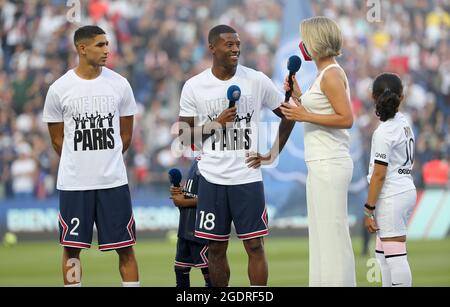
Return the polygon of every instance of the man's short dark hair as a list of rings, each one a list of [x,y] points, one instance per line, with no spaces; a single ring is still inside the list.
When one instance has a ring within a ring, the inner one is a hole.
[[[225,25],[219,25],[210,30],[208,37],[208,40],[209,44],[215,44],[220,37],[221,34],[226,34],[233,33],[231,34],[237,33],[236,30],[229,26]]]
[[[78,29],[75,33],[74,38],[74,42],[75,46],[82,40],[95,38],[97,36],[106,34],[104,30],[97,26],[89,25],[90,26],[85,26]]]

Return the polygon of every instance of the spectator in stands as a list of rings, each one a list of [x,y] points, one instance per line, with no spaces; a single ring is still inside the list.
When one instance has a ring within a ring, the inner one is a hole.
[[[37,165],[36,161],[32,157],[32,149],[30,145],[25,142],[21,142],[17,147],[18,158],[13,162],[11,167],[12,185],[14,197],[18,199],[32,199],[34,192],[36,180],[37,170]]]

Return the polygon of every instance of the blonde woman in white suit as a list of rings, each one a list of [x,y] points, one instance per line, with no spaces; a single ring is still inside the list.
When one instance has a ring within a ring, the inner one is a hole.
[[[353,175],[353,162],[350,155],[350,137],[349,130],[353,124],[349,85],[345,72],[336,61],[336,57],[340,55],[343,41],[341,31],[335,22],[325,17],[313,17],[302,22],[300,28],[303,41],[300,45],[304,58],[315,62],[318,70],[318,75],[310,89],[305,94],[301,93],[297,80],[294,79],[292,99],[282,107],[282,111],[287,119],[304,123],[305,160],[308,168],[307,189],[307,199],[309,234],[309,285],[315,287],[356,286],[354,255],[349,230],[347,210],[348,189]],[[286,78],[285,89],[291,90]]]

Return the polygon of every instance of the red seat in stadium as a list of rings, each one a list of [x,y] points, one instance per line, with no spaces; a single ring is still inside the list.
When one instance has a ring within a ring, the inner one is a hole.
[[[439,160],[434,160],[424,164],[422,171],[423,171],[423,175],[424,183],[428,186],[445,186],[448,184],[449,174],[449,165],[447,161]]]

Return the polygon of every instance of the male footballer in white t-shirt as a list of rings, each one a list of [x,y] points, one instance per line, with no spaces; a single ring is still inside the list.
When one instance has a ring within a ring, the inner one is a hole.
[[[212,29],[209,34],[209,50],[213,58],[213,66],[187,81],[183,89],[180,104],[180,122],[189,124],[191,134],[181,129],[181,140],[186,143],[192,142],[191,137],[197,140],[201,137],[203,153],[198,166],[201,175],[199,182],[197,214],[195,236],[209,240],[209,266],[211,283],[215,287],[225,287],[229,285],[230,271],[226,255],[232,221],[238,236],[242,241],[249,258],[248,271],[251,286],[266,286],[268,278],[268,267],[263,245],[263,237],[268,235],[268,219],[265,204],[262,176],[260,168],[261,164],[271,163],[283,148],[295,124],[283,118],[280,108],[285,96],[278,91],[269,78],[262,73],[238,64],[240,53],[240,37],[233,28],[222,24]],[[258,125],[263,105],[282,118],[277,141],[268,155],[251,154],[258,152]],[[233,84],[241,88],[240,101],[232,108],[227,97],[227,91]]]
[[[135,227],[127,176],[123,156],[131,142],[134,117],[136,113],[136,105],[131,87],[126,79],[105,67],[109,52],[108,42],[105,32],[97,26],[85,26],[75,32],[74,41],[79,57],[79,65],[54,82],[49,89],[44,106],[43,119],[48,125],[53,147],[61,158],[59,166],[57,188],[60,192],[60,243],[64,248],[62,268],[65,286],[81,286],[81,276],[80,251],[91,247],[94,222],[98,232],[99,249],[103,251],[116,250],[119,256],[119,270],[125,287],[139,287],[138,267],[132,246],[136,243]]]

